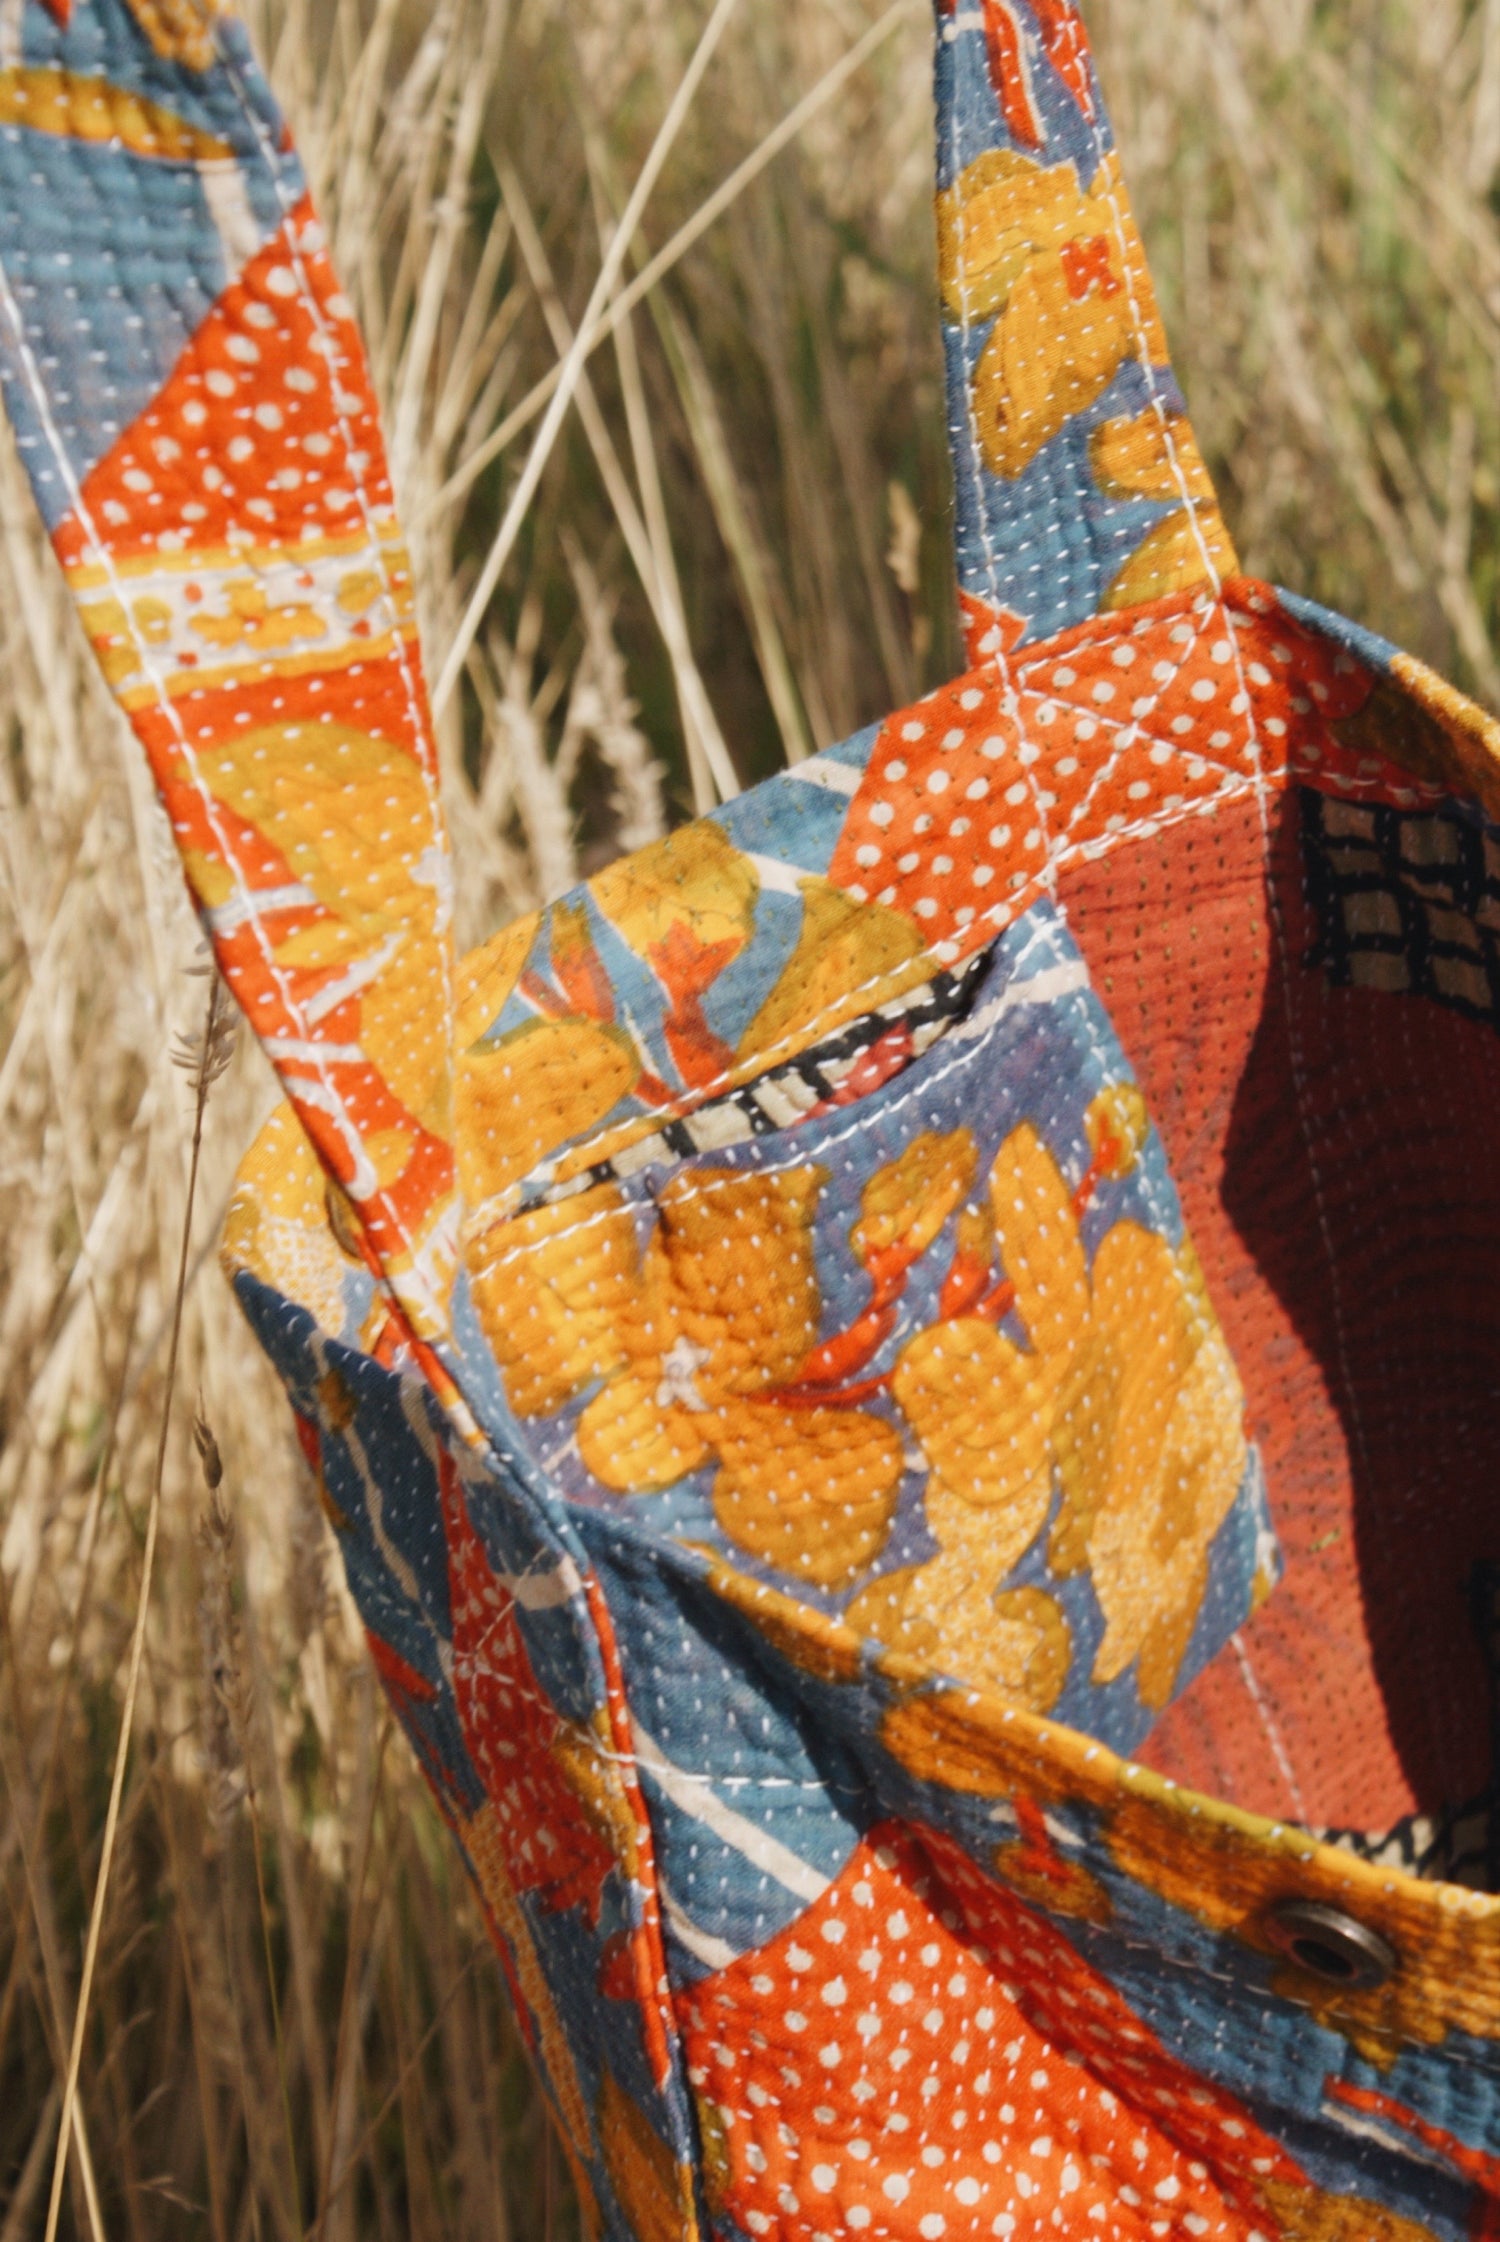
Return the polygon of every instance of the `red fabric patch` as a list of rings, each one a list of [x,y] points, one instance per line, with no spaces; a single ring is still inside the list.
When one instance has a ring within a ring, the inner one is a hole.
[[[1246,1389],[1248,1428],[1260,1447],[1286,1570],[1282,1584],[1233,1645],[1169,1708],[1138,1756],[1174,1779],[1274,1817],[1378,1832],[1408,1812],[1472,1797],[1485,1781],[1484,1677],[1465,1599],[1470,1567],[1494,1548],[1492,1470],[1500,1413],[1492,1366],[1500,1351],[1500,1303],[1492,1279],[1500,1244],[1500,1192],[1489,1117],[1500,1103],[1500,1043],[1492,1028],[1414,996],[1332,986],[1306,959],[1312,944],[1293,796],[1261,806],[1252,796],[1213,818],[1165,831],[1153,848],[1068,867],[1058,895],[1160,1128],[1217,1314]],[[1268,848],[1274,871],[1275,918],[1267,907]]]

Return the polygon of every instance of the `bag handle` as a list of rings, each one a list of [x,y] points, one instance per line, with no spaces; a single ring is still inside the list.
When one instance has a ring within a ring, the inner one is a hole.
[[[1047,639],[1102,612],[1128,609],[1201,583],[1213,591],[1239,568],[1170,367],[1168,348],[1082,21],[1074,0],[937,0],[936,90],[939,275],[956,508],[957,573],[971,666],[1000,659],[1024,640]]]
[[[20,124],[0,140],[0,385],[83,624],[148,755],[217,958],[445,1398],[457,1397],[430,1349],[446,1345],[459,1216],[453,1140],[454,975],[448,850],[409,579],[364,352],[330,266],[295,153],[237,23],[97,0],[87,12],[27,10],[13,73]],[[1080,621],[1233,571],[1235,561],[1180,402],[1080,20],[1071,0],[938,0],[938,239],[957,505],[958,579],[976,664]],[[110,77],[97,76],[98,15],[111,18]],[[60,191],[36,194],[36,162],[50,165]]]
[[[120,0],[96,0],[86,11],[26,9],[12,80],[13,120],[0,147],[0,382],[23,457],[88,637],[149,757],[199,913],[228,984],[263,1044],[328,1174],[354,1211],[352,1230],[421,1345],[445,1337],[457,1231],[452,1115],[453,971],[449,855],[407,563],[362,344],[329,262],[296,155],[237,23]],[[98,75],[99,17],[108,17],[108,77]]]

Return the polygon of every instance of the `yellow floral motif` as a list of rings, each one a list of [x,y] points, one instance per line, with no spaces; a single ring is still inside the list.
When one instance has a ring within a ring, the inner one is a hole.
[[[555,1147],[601,1122],[638,1078],[639,1060],[627,1034],[611,1024],[580,1018],[529,1021],[492,1043],[471,1045],[458,1066],[455,1088],[460,1177],[476,1232],[509,1211],[509,1193]]]
[[[128,615],[122,602],[111,597],[81,605],[78,613],[108,682],[116,687],[141,668],[141,644],[162,645],[170,634],[170,610],[164,601],[152,595],[133,602]]]
[[[639,956],[649,957],[664,944],[684,936],[695,950],[733,954],[743,946],[752,928],[758,877],[753,864],[712,820],[699,820],[598,873],[589,887],[594,901]]]
[[[323,1330],[342,1336],[345,1319],[344,1283],[354,1256],[339,1233],[349,1237],[347,1203],[326,1175],[290,1103],[276,1107],[237,1172],[220,1248],[227,1268],[247,1270],[309,1311]],[[377,1307],[359,1336],[360,1345],[370,1344],[382,1306]]]
[[[978,1152],[971,1130],[924,1131],[867,1180],[848,1243],[870,1279],[866,1303],[849,1328],[823,1339],[813,1232],[824,1172],[811,1165],[764,1175],[714,1169],[680,1173],[664,1191],[645,1247],[623,1195],[612,1183],[493,1225],[469,1256],[476,1303],[519,1416],[544,1419],[583,1402],[574,1437],[583,1466],[615,1492],[647,1495],[712,1464],[714,1515],[734,1544],[819,1587],[852,1586],[885,1546],[904,1464],[898,1427],[862,1403],[888,1387],[929,1464],[924,1513],[939,1554],[865,1584],[848,1613],[856,1632],[1040,1711],[1056,1703],[1073,1659],[1069,1622],[1053,1594],[1008,1580],[1060,1497],[1049,1553],[1055,1576],[1089,1567],[1106,1624],[1092,1678],[1111,1682],[1134,1664],[1142,1698],[1157,1706],[1169,1697],[1206,1587],[1208,1546],[1238,1492],[1245,1461],[1240,1392],[1190,1251],[1127,1219],[1108,1230],[1089,1265],[1079,1217],[1096,1188],[1134,1168],[1150,1127],[1138,1089],[1125,1082],[1101,1091],[1086,1115],[1089,1172],[1072,1193],[1035,1128],[1025,1123],[1004,1140],[976,1204]],[[508,1090],[508,1129],[550,1131],[557,1096],[585,1097],[606,1046],[562,1050],[556,1039],[618,1034],[575,1019],[523,1029],[496,1048],[524,1071]],[[905,1340],[892,1371],[866,1375],[896,1329],[909,1273],[951,1223],[956,1242],[934,1320]],[[1014,1310],[1024,1341],[999,1328]]]
[[[513,923],[462,965],[456,1045],[457,1141],[472,1257],[485,1257],[484,1233],[515,1210],[518,1184],[554,1153],[556,1181],[565,1182],[659,1128],[674,1092],[651,1074],[645,1051],[614,1018],[614,993],[598,959],[588,910],[559,903],[547,915]],[[900,994],[932,969],[920,937],[899,913],[855,901],[823,879],[802,880],[803,918],[797,946],[734,1051],[714,1037],[698,1001],[750,937],[758,888],[756,868],[711,822],[684,829],[592,882],[591,901],[654,969],[670,1001],[664,1028],[668,1054],[691,1091],[708,1094],[776,1063],[854,1015]],[[518,983],[546,1015],[492,1040],[488,1033]],[[525,969],[545,925],[550,966],[540,985]],[[610,1120],[622,1100],[633,1095],[634,1107]]]
[[[1036,1591],[1019,1609],[1002,1584],[1044,1525],[1057,1481],[1062,1500],[1048,1555],[1057,1576],[1088,1566],[1106,1624],[1091,1678],[1107,1684],[1135,1664],[1142,1701],[1158,1707],[1169,1698],[1206,1587],[1208,1546],[1237,1494],[1246,1458],[1240,1389],[1188,1242],[1176,1254],[1160,1235],[1127,1218],[1106,1232],[1090,1270],[1079,1226],[1079,1207],[1037,1131],[1025,1123],[1003,1142],[988,1179],[988,1208],[967,1210],[958,1249],[982,1259],[988,1216],[1006,1288],[916,1335],[901,1352],[891,1386],[931,1465],[925,1513],[941,1554],[866,1591],[850,1619],[888,1644],[1043,1711],[1055,1700],[1067,1672],[1067,1626],[1053,1600]],[[1104,1091],[1088,1115],[1094,1176],[1126,1173],[1144,1140],[1145,1111],[1132,1085]],[[1000,1311],[1014,1307],[1030,1341],[1023,1349],[997,1328]]]
[[[302,728],[260,728],[203,751],[196,767],[211,791],[275,846],[321,910],[274,945],[278,967],[320,973],[359,998],[359,1040],[363,1053],[407,1110],[437,1135],[447,1138],[451,1125],[446,1024],[431,992],[443,979],[442,944],[446,912],[429,789],[415,755],[336,721]],[[189,851],[186,860],[195,888],[210,906],[231,900],[236,890],[218,860]],[[379,1171],[384,1161],[398,1170],[406,1152],[401,1141],[384,1148],[369,1135],[364,1146]]]
[[[575,1435],[583,1463],[606,1486],[623,1494],[656,1492],[710,1461],[718,1463],[712,1497],[719,1524],[738,1545],[821,1587],[847,1584],[878,1555],[888,1533],[901,1471],[901,1443],[894,1426],[861,1411],[782,1403],[775,1391],[792,1381],[817,1336],[820,1307],[811,1233],[823,1172],[811,1166],[766,1176],[719,1171],[681,1174],[661,1194],[658,1224],[643,1254],[622,1196],[612,1185],[528,1213],[498,1230],[493,1260],[476,1272],[475,1297],[518,1415],[550,1416],[593,1388]]]
[[[590,1126],[610,1110],[625,1074],[618,1039],[601,1023],[586,1021],[538,1021],[492,1043],[486,1036],[516,989],[540,923],[534,915],[510,924],[460,961],[456,979],[454,1108],[459,1184],[465,1208],[464,1256],[473,1269],[482,1269],[491,1251],[486,1234],[513,1209],[515,1186],[533,1165],[573,1130]]]
[[[706,1036],[694,998],[738,954],[751,930],[759,879],[750,860],[732,847],[718,827],[688,827],[650,852],[649,878],[642,879],[639,857],[598,877],[590,888],[598,909],[639,943],[674,1003],[665,1032],[670,1053],[692,1090],[711,1092],[751,1079],[857,1016],[895,998],[927,977],[932,963],[918,932],[902,914],[873,903],[860,903],[826,880],[811,875],[799,882],[804,913],[796,947],[733,1050]],[[561,1181],[618,1152],[661,1125],[658,1111],[616,1123],[559,1155],[557,1174]]]
[[[986,151],[938,199],[940,280],[947,309],[966,324],[996,316],[972,379],[972,406],[979,449],[993,474],[1015,479],[1073,415],[1095,402],[1128,358],[1165,365],[1168,355],[1140,243],[1111,155],[1085,191],[1071,162],[1048,167],[1009,149]]]
[[[1238,572],[1238,560],[1219,511],[1211,483],[1185,416],[1148,411],[1136,417],[1105,420],[1090,437],[1090,457],[1096,483],[1111,498],[1157,500],[1174,508],[1150,529],[1108,586],[1100,604],[1103,611],[1117,610],[1191,588],[1213,572],[1221,578]]]
[[[779,1062],[805,1043],[809,1034],[829,1035],[847,1020],[897,996],[931,972],[930,959],[921,935],[907,916],[873,902],[862,903],[826,879],[810,876],[800,882],[804,908],[797,945],[773,988],[741,1037],[737,1057],[742,1061]]]
[[[269,653],[301,641],[327,636],[327,624],[314,607],[304,602],[287,602],[272,607],[262,586],[252,581],[231,583],[227,593],[228,611],[225,615],[199,614],[192,619],[189,628],[217,649],[226,650],[242,641],[257,651]]]
[[[229,12],[228,0],[130,0],[131,9],[157,55],[167,61],[180,62],[196,72],[207,71],[215,59],[214,22]]]
[[[74,72],[45,66],[0,68],[0,125],[22,125],[32,130],[99,144],[114,143],[137,155],[197,163],[233,163],[236,151],[228,140],[201,130],[157,102],[93,72]]]
[[[456,968],[454,1043],[459,1053],[468,1053],[495,1023],[516,986],[537,932],[538,919],[535,914],[506,925],[478,948],[463,955]]]
[[[386,589],[379,570],[366,568],[349,572],[338,580],[336,595],[339,607],[347,614],[358,616],[365,614],[375,605]]]
[[[978,1658],[965,1665],[964,1678],[1002,1693],[1007,1700],[1039,1713],[1049,1711],[1064,1688],[1073,1655],[1067,1619],[1056,1599],[1037,1587],[1023,1587],[991,1593],[977,1628],[982,1637]],[[936,1564],[884,1573],[853,1600],[845,1616],[855,1632],[940,1666],[948,1664],[954,1632],[964,1633],[964,1615],[940,1608],[933,1599],[942,1590],[933,1577]]]
[[[862,1192],[860,1217],[851,1234],[851,1244],[859,1260],[869,1269],[876,1270],[894,1258],[907,1267],[929,1249],[949,1215],[960,1205],[973,1183],[978,1153],[970,1130],[961,1127],[943,1136],[929,1131],[918,1135],[898,1158],[874,1173]]]

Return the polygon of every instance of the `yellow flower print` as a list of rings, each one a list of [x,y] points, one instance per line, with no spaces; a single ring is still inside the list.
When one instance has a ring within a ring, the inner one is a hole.
[[[491,1043],[476,1044],[463,1054],[456,1071],[455,1102],[461,1180],[476,1232],[510,1211],[515,1187],[552,1150],[602,1121],[638,1080],[641,1061],[628,1035],[613,1024],[585,1018],[529,1021]]]
[[[305,602],[286,602],[272,607],[263,586],[253,581],[231,583],[227,593],[227,612],[217,615],[204,611],[191,618],[189,628],[219,652],[226,652],[242,642],[257,653],[271,653],[304,641],[326,637],[327,625],[315,606]]]
[[[964,1210],[941,1318],[903,1348],[890,1385],[930,1464],[925,1513],[940,1555],[865,1592],[850,1619],[891,1646],[940,1661],[950,1672],[1045,1711],[1066,1678],[1067,1624],[1043,1591],[1020,1609],[1002,1583],[1043,1526],[1057,1485],[1062,1499],[1048,1554],[1056,1576],[1089,1566],[1106,1625],[1091,1678],[1106,1684],[1135,1664],[1140,1696],[1155,1707],[1169,1698],[1205,1590],[1207,1548],[1240,1488],[1245,1459],[1241,1393],[1189,1243],[1175,1253],[1158,1234],[1127,1218],[1111,1227],[1089,1267],[1079,1220],[1099,1181],[1129,1172],[1147,1133],[1144,1107],[1133,1085],[1116,1085],[1096,1098],[1087,1118],[1092,1157],[1084,1182],[1071,1193],[1037,1130],[1024,1123],[1002,1143],[988,1178],[988,1208]],[[1016,1344],[997,1325],[1012,1309],[1026,1328],[1027,1345]]]
[[[715,1515],[731,1540],[794,1575],[823,1587],[843,1585],[876,1558],[888,1534],[903,1463],[896,1428],[868,1414],[784,1397],[814,1347],[821,1312],[811,1233],[823,1171],[810,1166],[768,1175],[703,1170],[679,1175],[660,1196],[658,1223],[643,1254],[625,1201],[613,1185],[531,1212],[496,1230],[493,1260],[475,1273],[476,1300],[519,1416],[551,1416],[593,1387],[575,1434],[581,1459],[604,1485],[622,1494],[656,1492],[713,1459]]]
[[[343,1337],[345,1320],[344,1284],[350,1268],[362,1258],[346,1212],[348,1203],[322,1167],[290,1102],[275,1108],[238,1170],[221,1241],[221,1261],[231,1276],[243,1269],[306,1308],[323,1330]],[[360,1345],[370,1352],[385,1314],[385,1303],[377,1295],[358,1335]]]
[[[739,951],[751,931],[759,878],[753,864],[712,820],[699,820],[605,869],[590,882],[590,892],[599,910],[611,921],[638,955],[649,956],[679,933],[687,933],[694,949]]]
[[[408,1112],[439,1137],[449,1134],[449,1054],[441,1009],[431,995],[442,982],[446,905],[427,780],[415,755],[342,723],[256,729],[205,750],[197,765],[210,790],[283,854],[291,878],[304,884],[320,910],[293,920],[293,930],[273,944],[279,968],[322,977],[319,999],[324,1008],[343,990],[358,999],[358,1041],[365,1056]],[[191,855],[188,868],[200,893],[213,904],[232,900],[226,873],[210,859]]]
[[[1137,1686],[1144,1702],[1157,1707],[1169,1698],[1205,1586],[1207,1548],[1237,1494],[1245,1464],[1242,1393],[1209,1305],[1190,1242],[1175,1253],[1159,1234],[1127,1219],[1113,1225],[1085,1278],[1076,1204],[1045,1147],[1029,1132],[1017,1131],[1002,1149],[990,1180],[999,1251],[1051,1393],[1050,1437],[1064,1501],[1049,1553],[1054,1573],[1088,1564],[1106,1624],[1092,1679],[1107,1684],[1137,1660]],[[1095,1168],[1118,1173],[1131,1164],[1146,1122],[1137,1092],[1126,1088],[1106,1093],[1090,1114]]]
[[[1071,162],[1047,167],[1016,150],[986,150],[936,202],[940,285],[946,309],[958,320],[979,321],[1001,311],[1032,256],[1095,231],[1099,214],[1090,209]]]
[[[992,472],[1003,479],[1017,478],[1071,417],[1095,402],[1128,357],[1165,365],[1168,351],[1152,296],[1142,248],[1111,156],[1084,192],[1072,163],[1045,166],[1010,149],[983,154],[938,200],[940,279],[946,306],[966,324],[997,314],[972,379],[972,409],[980,452]]]
[[[1089,450],[1095,480],[1108,497],[1150,499],[1170,504],[1174,510],[1153,525],[1109,584],[1100,603],[1104,611],[1117,610],[1191,588],[1215,575],[1221,578],[1238,572],[1238,559],[1221,516],[1210,479],[1185,416],[1149,410],[1139,416],[1106,420],[1091,434]]]
[[[987,1513],[979,1529],[1006,1571],[1021,1556],[1043,1521],[1050,1503],[1050,1359],[1023,1351],[984,1320],[961,1317],[918,1334],[903,1351],[892,1382],[893,1392],[923,1443],[933,1474],[928,1493],[928,1520],[943,1539],[938,1520],[951,1512],[955,1532],[971,1510]]]
[[[909,1572],[897,1605],[882,1613],[871,1594],[854,1621],[892,1647],[932,1657],[976,1686],[991,1687],[1039,1712],[1051,1708],[1066,1678],[1071,1653],[1067,1624],[1054,1599],[1035,1589],[1008,1593],[1000,1586],[1043,1526],[1051,1500],[1050,1405],[1044,1365],[979,1318],[960,1318],[917,1335],[903,1351],[891,1388],[917,1433],[932,1470],[926,1493],[926,1521],[941,1554]]]
[[[468,1256],[477,1312],[504,1376],[510,1403],[520,1417],[533,1418],[555,1415],[599,1380],[621,1374],[632,1359],[621,1330],[639,1311],[641,1289],[634,1224],[617,1190],[604,1187],[569,1201],[537,1208],[495,1227]]]
[[[924,1131],[894,1160],[875,1172],[866,1184],[849,1242],[870,1279],[870,1298],[854,1322],[805,1354],[783,1396],[797,1407],[846,1406],[891,1383],[885,1373],[862,1384],[858,1378],[893,1331],[911,1267],[926,1252],[971,1185],[978,1157],[972,1133],[961,1127],[945,1135]]]
[[[464,954],[457,963],[455,982],[456,1009],[454,1035],[455,1048],[462,1054],[478,1043],[497,1019],[516,986],[535,939],[539,920],[537,914],[510,923],[477,948]]]
[[[1072,1661],[1072,1642],[1066,1619],[1056,1599],[1035,1586],[989,1593],[976,1589],[973,1569],[965,1578],[963,1550],[954,1548],[932,1563],[883,1574],[855,1597],[844,1616],[856,1635],[943,1670],[960,1668],[967,1683],[993,1689],[1006,1700],[1039,1714],[1050,1710],[1061,1693]],[[980,1580],[989,1572],[988,1553],[981,1561]]]
[[[1019,280],[975,370],[971,397],[980,450],[990,470],[1003,479],[1016,479],[1072,416],[1090,406],[1109,384],[1125,356],[1129,341],[1128,307],[1109,237],[1101,233],[1084,246],[1069,242],[1063,252],[1035,258]]]
[[[844,1022],[898,995],[927,976],[933,970],[923,940],[908,917],[875,903],[862,903],[823,878],[802,879],[803,916],[797,944],[775,984],[746,1029],[736,1055],[741,1069],[755,1060],[782,1061],[813,1037],[831,1034]]]
[[[158,57],[170,62],[179,62],[196,72],[208,71],[215,59],[214,21],[230,12],[226,0],[130,0],[131,10]]]
[[[738,956],[752,933],[759,877],[754,865],[712,820],[700,820],[599,874],[590,885],[595,905],[623,936],[632,950],[647,962],[671,1001],[663,1026],[664,1041],[683,1082],[692,1089],[710,1089],[730,1080],[734,1055],[709,1026],[701,1002],[720,973]]]
[[[184,116],[100,73],[37,65],[14,64],[0,69],[0,124],[96,144],[110,143],[135,155],[169,161],[226,164],[236,161],[232,143],[191,123]]]
[[[926,1523],[940,1546],[939,1556],[866,1592],[851,1620],[893,1648],[932,1657],[977,1685],[992,1687],[1040,1712],[1051,1707],[1065,1680],[1072,1650],[1066,1622],[1055,1600],[1038,1590],[1004,1591],[1002,1583],[1043,1526],[1052,1500],[1054,1454],[1051,1441],[1057,1391],[1071,1364],[1073,1339],[1088,1316],[1088,1269],[1071,1207],[1066,1224],[1036,1218],[1038,1172],[1045,1187],[1057,1170],[1033,1129],[1025,1124],[1006,1141],[991,1173],[988,1209],[967,1209],[960,1223],[950,1287],[968,1285],[969,1299],[949,1293],[949,1306],[970,1307],[920,1332],[902,1349],[891,1390],[917,1434],[931,1469],[926,1495]],[[995,1326],[1008,1305],[1022,1303],[1033,1345],[1025,1351]],[[988,1283],[1002,1201],[1007,1203],[1006,1284]]]
[[[1137,1682],[1143,1701],[1157,1707],[1168,1701],[1207,1583],[1207,1548],[1235,1499],[1246,1461],[1242,1395],[1231,1358],[1210,1310],[1190,1243],[1176,1256],[1157,1234],[1121,1222],[1101,1243],[1094,1270],[1094,1321],[1108,1362],[1114,1428],[1107,1463],[1097,1472],[1095,1513],[1087,1544],[1091,1574],[1108,1627],[1095,1661],[1094,1679],[1107,1683],[1138,1659]]]
[[[485,1232],[513,1211],[519,1185],[542,1161],[565,1147],[556,1172],[563,1181],[657,1123],[654,1117],[674,1094],[653,1072],[638,1039],[616,1017],[616,993],[598,951],[587,905],[559,901],[546,913],[504,931],[471,963],[461,995],[456,1097],[460,1174],[469,1214],[471,1258],[486,1259]],[[671,1000],[663,1031],[669,1051],[689,1086],[709,1081],[727,1068],[731,1055],[709,1029],[699,1000],[741,948],[751,927],[758,880],[754,867],[715,826],[690,827],[600,875],[591,888],[593,904],[651,965]],[[481,1038],[518,987],[539,1015],[493,1041]],[[648,1118],[631,1115],[604,1138],[599,1128],[627,1095],[648,1106]],[[528,963],[545,928],[545,964]]]
[[[815,1409],[794,1414],[767,1404],[723,1406],[718,1444],[722,1462],[714,1493],[715,1516],[732,1539],[785,1571],[828,1588],[846,1585],[878,1556],[889,1532],[902,1465],[900,1437],[894,1426],[874,1415]]]

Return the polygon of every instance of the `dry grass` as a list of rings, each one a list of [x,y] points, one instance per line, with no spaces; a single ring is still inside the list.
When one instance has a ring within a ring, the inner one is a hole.
[[[566,2237],[573,2229],[540,2111],[454,1856],[383,1713],[287,1416],[212,1265],[212,1246],[236,1158],[273,1096],[263,1063],[243,1047],[209,1097],[141,1673],[81,2054],[79,2119],[60,2231],[147,2238]],[[927,31],[918,2],[592,356],[442,718],[446,779],[469,940],[714,797],[855,726],[958,665],[947,588],[946,467],[930,266]],[[162,1056],[203,1024],[197,937],[137,755],[91,673],[8,449],[0,453],[0,1109],[0,2242],[41,2230],[118,1738],[152,1491],[194,1119],[191,1077]],[[1094,0],[1090,11],[1188,390],[1248,565],[1353,610],[1494,697],[1500,449],[1500,0]],[[294,120],[371,345],[416,557],[431,674],[440,674],[542,417],[530,396],[562,355],[707,10],[660,1],[264,0],[250,12]],[[878,18],[874,0],[740,1],[621,268],[628,279]]]

